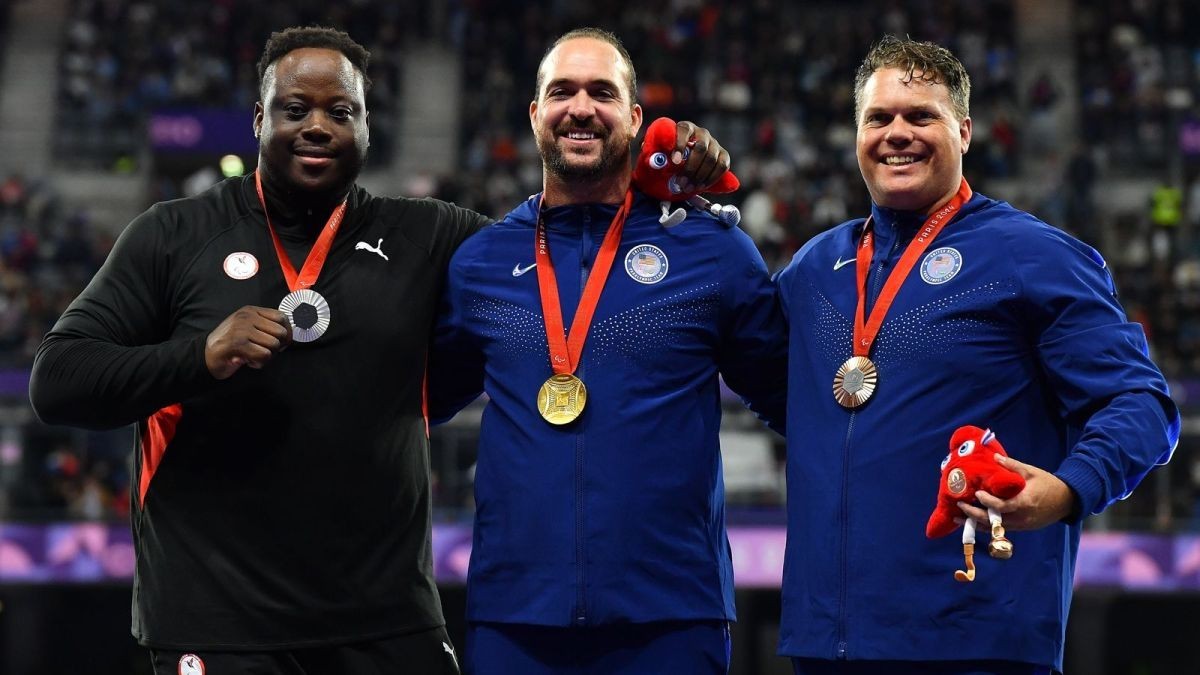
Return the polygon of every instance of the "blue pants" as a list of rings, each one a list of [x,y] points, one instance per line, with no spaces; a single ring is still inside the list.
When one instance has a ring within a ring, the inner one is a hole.
[[[519,624],[473,623],[468,627],[465,668],[470,675],[645,675],[649,673],[686,673],[690,675],[726,675],[729,667],[731,645],[728,624],[723,621],[675,621],[638,624],[619,624],[585,628],[536,626]]]
[[[840,661],[792,658],[794,675],[1049,675],[1053,671],[1047,667],[1008,661],[947,661],[943,662],[885,661]]]

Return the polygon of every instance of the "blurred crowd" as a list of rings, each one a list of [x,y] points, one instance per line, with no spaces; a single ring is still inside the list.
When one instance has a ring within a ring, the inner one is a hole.
[[[1065,186],[1077,205],[1065,218],[1105,250],[1122,290],[1122,298],[1131,316],[1145,325],[1160,362],[1169,373],[1191,377],[1200,374],[1200,241],[1195,234],[1200,225],[1200,36],[1192,29],[1200,19],[1200,4],[1186,0],[1113,0],[1103,3],[1077,3],[1076,48],[1082,149],[1072,157]],[[1136,208],[1116,213],[1099,213],[1094,207],[1093,186],[1100,175],[1146,179],[1150,175],[1157,181],[1148,200]]]
[[[144,146],[146,117],[154,111],[214,108],[249,112],[258,99],[256,64],[269,33],[289,25],[332,24],[347,31],[371,51],[369,107],[372,115],[371,162],[387,163],[391,158],[393,125],[400,83],[401,55],[408,26],[422,25],[427,3],[401,3],[360,0],[332,3],[309,0],[215,0],[209,3],[183,0],[72,0],[60,61],[56,155],[91,168],[133,169]]]
[[[90,433],[76,430],[47,428],[31,421],[25,390],[28,369],[41,338],[95,273],[112,247],[111,228],[95,226],[83,208],[66,205],[48,181],[15,174],[0,177],[0,519],[8,513],[25,517],[59,517],[102,518],[122,514],[128,503],[127,476],[128,432]]]
[[[287,1],[74,0],[63,40],[56,157],[92,168],[130,168],[144,152],[144,116],[154,109],[205,106],[250,110],[256,98],[254,64],[271,28],[315,22],[343,27],[372,51],[372,158],[381,165],[391,160],[404,48],[439,39],[460,53],[463,72],[459,171],[438,177],[434,195],[498,217],[541,186],[541,172],[527,117],[538,62],[552,38],[574,26],[597,25],[621,35],[638,69],[638,95],[648,122],[659,116],[694,120],[709,128],[729,151],[743,188],[731,197],[772,270],[781,268],[807,239],[832,225],[863,214],[869,202],[856,166],[853,109],[853,74],[869,43],[888,32],[946,44],[963,60],[971,75],[974,135],[966,163],[967,178],[977,190],[1030,178],[1031,160],[1023,155],[1040,115],[1078,93],[1080,145],[1060,148],[1044,196],[1019,205],[1097,245],[1107,255],[1131,318],[1144,324],[1159,362],[1172,378],[1194,380],[1200,372],[1200,210],[1200,57],[1200,37],[1186,29],[1200,20],[1200,6],[1183,0],[1117,0],[1075,4],[1078,89],[1040,73],[1019,91],[1014,3],[1008,0],[889,0],[810,4],[746,0],[615,0],[605,4],[568,0],[533,0],[523,3],[477,0],[425,3]],[[44,179],[14,174],[0,178],[0,369],[26,370],[40,338],[101,263],[111,246],[112,225],[97,227],[79,205],[66,205]],[[0,405],[0,515],[64,511],[79,517],[119,516],[128,506],[128,430],[118,435],[55,430],[22,420],[9,424]],[[1118,212],[1099,208],[1096,186],[1117,175],[1160,182],[1149,201]],[[439,505],[457,507],[469,500],[470,462],[454,459],[436,467]],[[1186,457],[1172,479],[1186,503],[1200,486],[1200,459]],[[12,409],[28,409],[16,389],[0,394]],[[467,448],[474,439],[435,435],[435,441]],[[439,25],[445,34],[419,35],[421,26]],[[6,0],[0,0],[0,36],[3,32]]]
[[[1194,160],[1200,153],[1200,138],[1180,136],[1180,122],[1186,122],[1193,135],[1200,122],[1200,37],[1194,29],[1200,19],[1200,5],[1190,0],[1111,0],[1097,3],[1079,2],[1076,7],[1076,53],[1082,141],[1104,152],[1103,162],[1115,172],[1133,175],[1148,168],[1167,169],[1174,158],[1186,156]]]
[[[27,368],[42,337],[99,268],[112,244],[111,228],[95,227],[84,209],[64,205],[52,186],[45,180],[13,174],[0,177],[0,369]]]

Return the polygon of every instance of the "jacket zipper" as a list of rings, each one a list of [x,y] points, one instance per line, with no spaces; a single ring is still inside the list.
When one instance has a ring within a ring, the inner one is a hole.
[[[836,659],[846,659],[847,646],[846,637],[846,609],[848,589],[848,559],[849,519],[848,515],[849,503],[848,495],[851,442],[856,415],[856,411],[851,411],[844,444],[840,512],[841,517],[840,540],[841,565],[840,570],[839,616],[837,632]]]
[[[574,623],[578,625],[586,625],[587,619],[585,584],[586,580],[583,530],[584,526],[583,489],[584,480],[583,463],[584,441],[583,434],[577,432],[575,446],[575,503],[577,579],[577,602],[574,614]],[[584,207],[580,240],[580,299],[587,282],[591,263],[592,244],[590,208]],[[582,380],[584,373],[582,352],[579,361],[576,365],[575,375]]]
[[[841,561],[840,572],[839,615],[837,629],[837,640],[835,655],[838,660],[847,659],[848,648],[846,630],[846,617],[848,589],[849,492],[849,480],[851,449],[851,441],[857,411],[851,410],[844,444],[840,512],[841,516],[840,545]],[[889,254],[880,261],[877,267],[871,294],[869,298],[873,303],[878,297],[882,283],[884,269],[898,249],[900,239],[897,235],[892,243]]]

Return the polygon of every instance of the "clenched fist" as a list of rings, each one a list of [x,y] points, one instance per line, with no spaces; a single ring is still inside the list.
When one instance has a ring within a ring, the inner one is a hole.
[[[254,368],[261,368],[277,353],[286,348],[292,342],[292,331],[286,316],[276,309],[252,306],[245,306],[235,311],[213,330],[206,340],[205,355],[206,365],[214,377],[220,380],[229,378],[244,365]]]

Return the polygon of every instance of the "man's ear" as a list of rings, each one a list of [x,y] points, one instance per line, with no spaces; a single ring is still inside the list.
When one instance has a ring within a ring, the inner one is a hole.
[[[253,132],[256,139],[260,137],[264,113],[264,107],[261,101],[255,103],[253,121]]]

